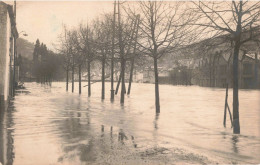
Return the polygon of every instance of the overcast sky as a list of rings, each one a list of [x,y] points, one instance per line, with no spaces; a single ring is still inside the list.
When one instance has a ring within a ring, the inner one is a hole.
[[[97,16],[103,13],[113,11],[113,1],[97,1],[93,2],[89,1],[67,2],[62,2],[58,1],[54,2],[42,1],[38,2],[34,1],[33,2],[23,1],[17,1],[17,24],[18,32],[25,31],[29,36],[25,37],[20,34],[20,37],[24,38],[31,42],[35,42],[38,37],[42,43],[46,44],[48,48],[53,49],[53,44],[57,43],[57,36],[61,33],[62,29],[62,24],[65,24],[69,26],[77,26],[81,22],[87,23],[88,19],[90,21]],[[10,4],[14,3],[9,1],[8,3]]]

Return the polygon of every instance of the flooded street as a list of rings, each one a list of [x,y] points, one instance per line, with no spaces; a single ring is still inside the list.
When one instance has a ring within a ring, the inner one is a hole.
[[[51,87],[33,83],[25,83],[26,92],[18,92],[9,109],[1,117],[1,131],[0,135],[1,161],[5,164],[16,164],[20,165],[39,164],[140,164],[180,164],[195,163],[199,164],[212,163],[260,163],[260,90],[240,90],[239,96],[241,135],[233,135],[229,117],[227,115],[227,127],[223,128],[225,89],[193,86],[182,86],[160,85],[161,115],[155,115],[154,96],[154,84],[132,84],[131,96],[126,96],[124,107],[120,105],[119,94],[115,98],[114,104],[110,102],[110,83],[106,83],[106,99],[101,101],[101,83],[92,84],[92,96],[87,98],[87,90],[85,86],[80,96],[77,90],[79,84],[75,84],[76,93],[65,92],[65,83],[53,83]],[[229,105],[232,110],[232,89],[229,89]],[[82,86],[86,85],[85,81]]]

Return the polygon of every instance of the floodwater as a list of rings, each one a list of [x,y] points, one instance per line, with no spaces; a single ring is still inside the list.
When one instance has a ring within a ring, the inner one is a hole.
[[[260,163],[260,90],[239,90],[241,135],[234,135],[230,126],[229,116],[227,116],[227,127],[223,128],[223,122],[225,89],[193,86],[182,86],[160,85],[161,115],[155,115],[154,96],[154,84],[132,84],[131,96],[126,96],[124,107],[119,104],[119,95],[116,96],[114,103],[110,103],[110,84],[106,82],[106,99],[101,101],[101,83],[92,84],[92,96],[87,98],[87,87],[84,87],[81,96],[77,92],[77,82],[75,86],[75,93],[65,92],[65,83],[53,83],[51,87],[33,83],[25,83],[26,91],[18,91],[8,110],[1,115],[0,150],[0,161],[4,164],[34,165],[57,164],[185,164],[194,163],[199,164],[214,163],[241,163],[245,164]],[[232,110],[232,89],[230,89],[228,103]]]

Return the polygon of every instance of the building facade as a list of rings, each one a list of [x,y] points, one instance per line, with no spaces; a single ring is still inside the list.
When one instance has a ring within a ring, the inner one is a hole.
[[[10,97],[12,94],[12,89],[13,83],[12,81],[13,77],[12,72],[13,74],[13,70],[14,48],[15,43],[14,45],[15,40],[18,36],[17,30],[16,28],[14,15],[13,8],[12,6],[0,1],[0,104],[2,105],[7,102]]]
[[[200,61],[200,65],[194,71],[192,78],[192,84],[201,86],[214,87],[226,87],[227,83],[231,88],[233,84],[233,70],[232,57],[227,57],[231,55],[223,54],[219,53],[219,54],[212,55],[212,59],[208,56]],[[239,55],[238,72],[239,84],[239,88],[249,89],[256,88],[260,88],[260,82],[259,78],[260,76],[259,69],[260,71],[259,55],[259,51],[253,51],[246,53],[242,51]]]

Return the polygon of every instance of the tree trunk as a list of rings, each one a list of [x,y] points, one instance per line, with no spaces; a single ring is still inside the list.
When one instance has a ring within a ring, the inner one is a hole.
[[[110,96],[111,94],[110,99],[112,101],[114,101],[114,61],[113,63],[114,58],[113,60],[114,57],[112,57],[111,62],[111,92]]]
[[[130,75],[129,81],[128,90],[127,94],[129,95],[131,90],[131,86],[133,74],[134,64],[134,57],[131,62],[131,66]]]
[[[154,57],[154,72],[155,76],[154,74],[155,78],[155,101],[156,109],[156,113],[160,113],[160,107],[159,92],[159,87],[158,74],[157,59],[158,58]]]
[[[223,124],[225,128],[226,126],[226,112],[227,106],[228,92],[228,84],[226,84],[226,93],[225,100],[224,111],[224,115]]]
[[[74,91],[74,65],[73,63],[72,70],[72,94]]]
[[[122,76],[122,72],[120,72],[119,78],[116,88],[115,95],[117,95],[121,81]]]
[[[90,69],[90,63],[92,62],[88,61],[88,70],[87,68],[88,72],[88,97],[92,96],[91,95],[91,85],[90,78],[91,80]]]
[[[212,62],[211,58],[212,60],[212,55],[210,55],[209,66],[210,70],[209,68],[210,74],[210,76],[209,87],[212,87],[212,64],[211,60]]]
[[[238,134],[240,134],[240,130],[239,115],[239,108],[238,91],[238,59],[240,43],[239,44],[240,39],[235,41],[234,51],[233,62],[233,133]]]
[[[122,73],[121,78],[122,83],[121,88],[121,94],[120,103],[123,104],[124,104],[125,89],[125,61],[122,57],[121,62],[121,75]]]
[[[52,76],[50,79],[50,86],[52,86]]]
[[[216,55],[217,57],[216,53],[213,58],[213,62],[212,75],[213,73],[212,77],[213,81],[212,79],[212,87],[216,87],[216,82],[215,84],[216,78],[215,69]]]
[[[115,29],[116,13],[116,3],[114,3],[114,8],[113,21],[113,25],[112,40],[112,51],[111,66],[111,94],[110,99],[112,103],[114,100],[114,49],[115,33]]]
[[[102,99],[101,97],[102,100],[105,99],[105,58],[103,55],[102,64]]]
[[[254,74],[255,80],[255,87],[257,90],[258,86],[258,60],[257,55],[258,55],[256,51],[255,56],[255,63],[254,72],[255,76]]]
[[[66,69],[66,90],[68,93],[69,87],[69,69]]]
[[[81,94],[81,65],[79,65],[79,94]]]
[[[123,84],[124,94],[126,94],[126,87],[125,83]]]
[[[117,95],[122,79],[122,75],[120,71],[120,73],[119,78],[115,92],[115,95]],[[124,85],[124,92],[126,95],[125,83]]]

